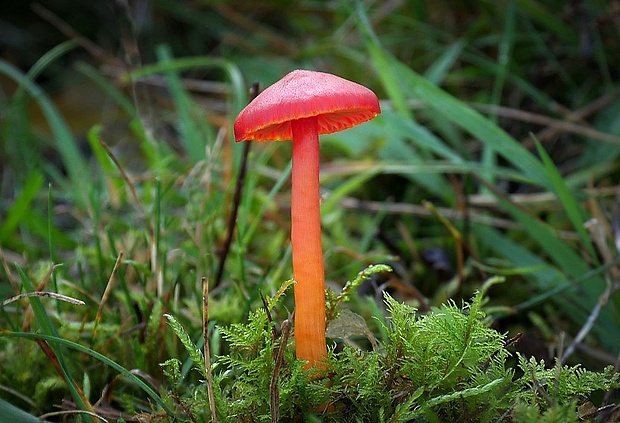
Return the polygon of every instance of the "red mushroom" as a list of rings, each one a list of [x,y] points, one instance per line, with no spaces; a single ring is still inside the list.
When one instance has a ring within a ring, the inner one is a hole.
[[[293,140],[291,212],[291,237],[293,261],[295,306],[295,325],[294,329],[297,358],[309,361],[307,367],[324,367],[321,363],[326,359],[324,270],[321,238],[319,179],[319,135],[341,131],[371,119],[381,112],[377,96],[368,88],[331,74],[304,70],[296,70],[286,75],[280,80],[266,89],[239,113],[234,125],[235,138],[237,142],[244,140]]]

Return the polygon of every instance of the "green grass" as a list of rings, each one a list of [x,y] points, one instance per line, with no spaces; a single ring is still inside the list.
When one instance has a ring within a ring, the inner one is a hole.
[[[112,72],[96,60],[74,61],[81,40],[63,41],[45,51],[24,70],[0,58],[0,72],[10,83],[1,104],[0,190],[0,301],[39,290],[82,300],[84,306],[35,295],[0,305],[0,418],[26,419],[60,411],[71,421],[126,420],[138,415],[149,421],[210,421],[203,352],[202,278],[211,284],[207,325],[219,420],[270,421],[276,391],[280,416],[291,421],[303,414],[309,421],[458,421],[475,415],[481,421],[578,421],[578,407],[615,401],[618,375],[605,367],[618,355],[620,311],[616,282],[620,272],[614,235],[619,158],[618,52],[620,35],[607,21],[612,6],[595,0],[584,1],[581,13],[560,2],[522,1],[447,5],[421,2],[290,2],[285,9],[270,1],[254,7],[232,0],[200,7],[161,0],[152,4],[159,17],[141,40],[144,66]],[[322,137],[322,217],[325,261],[335,333],[347,335],[331,344],[329,379],[308,379],[293,356],[294,334],[284,338],[281,331],[295,304],[285,282],[292,277],[289,233],[290,142],[252,144],[235,227],[220,283],[214,284],[222,259],[244,147],[232,141],[232,121],[248,100],[249,85],[257,80],[263,88],[296,67],[328,71],[367,85],[379,95],[384,113],[362,126]],[[539,338],[550,355],[545,365],[524,353],[532,341],[525,339],[507,348],[504,343],[519,332]],[[560,125],[547,128],[518,114],[522,110]],[[380,262],[393,268],[360,277],[358,272]],[[568,357],[561,356],[580,331],[586,335]],[[76,87],[78,103],[66,103],[62,94]],[[93,111],[87,110],[90,98],[101,99]],[[316,411],[332,403],[331,414]],[[606,422],[602,411],[590,416]],[[563,368],[551,356],[568,362]]]

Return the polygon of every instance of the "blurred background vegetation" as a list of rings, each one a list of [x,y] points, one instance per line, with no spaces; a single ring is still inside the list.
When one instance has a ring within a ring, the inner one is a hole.
[[[251,145],[233,238],[228,224],[235,206],[235,189],[244,158],[244,146],[233,142],[230,123],[249,99],[249,88],[254,82],[264,88],[297,67],[330,72],[371,87],[381,99],[383,115],[359,127],[322,138],[322,168],[324,245],[328,285],[337,291],[369,263],[388,263],[395,272],[373,277],[360,291],[352,306],[365,317],[381,312],[383,291],[426,311],[448,299],[468,299],[490,275],[506,276],[506,281],[489,289],[487,309],[494,327],[510,336],[524,334],[513,349],[550,362],[554,356],[595,369],[616,363],[620,349],[619,248],[620,117],[620,2],[615,0],[512,0],[494,1],[353,0],[193,1],[150,0],[95,2],[61,1],[3,2],[0,8],[0,260],[0,300],[30,291],[53,292],[81,299],[85,306],[40,297],[6,303],[0,309],[0,329],[9,334],[37,333],[58,336],[104,355],[103,361],[67,345],[50,348],[19,335],[0,337],[0,398],[36,414],[79,407],[79,398],[103,404],[97,411],[110,416],[151,410],[148,400],[133,383],[117,382],[109,359],[158,385],[163,382],[159,364],[171,357],[184,357],[184,350],[165,325],[164,313],[174,314],[197,341],[201,334],[202,277],[210,281],[213,355],[227,352],[216,326],[245,320],[249,311],[261,306],[260,293],[271,295],[291,276],[288,209],[291,143],[263,143]],[[186,384],[196,383],[189,364],[183,370]],[[284,305],[292,311],[292,296]]]

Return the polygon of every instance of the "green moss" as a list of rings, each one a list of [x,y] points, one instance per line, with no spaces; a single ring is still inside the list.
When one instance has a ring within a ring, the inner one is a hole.
[[[412,307],[385,294],[386,316],[382,322],[384,337],[378,340],[377,349],[370,352],[345,343],[340,349],[332,343],[326,371],[303,370],[303,363],[295,359],[293,337],[288,335],[291,321],[275,322],[271,316],[271,310],[261,309],[252,312],[247,323],[231,325],[221,329],[224,338],[229,344],[230,355],[215,357],[213,368],[217,409],[222,421],[260,422],[271,421],[273,412],[277,412],[281,421],[317,420],[329,422],[392,422],[403,421],[454,422],[483,422],[499,420],[521,422],[550,421],[577,421],[578,406],[585,403],[591,392],[608,390],[618,386],[618,376],[610,368],[600,373],[587,371],[579,367],[558,366],[549,370],[541,363],[518,356],[521,377],[506,364],[510,353],[505,347],[505,336],[487,326],[483,309],[483,293],[477,293],[470,302],[459,307],[452,301],[425,315],[420,314]],[[205,386],[196,386],[185,393],[180,400],[189,414],[204,415],[209,406]],[[268,301],[269,305],[277,306],[277,301]]]

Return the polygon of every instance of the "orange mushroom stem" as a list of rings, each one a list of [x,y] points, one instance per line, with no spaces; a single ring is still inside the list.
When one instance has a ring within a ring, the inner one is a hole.
[[[299,70],[290,73],[258,95],[236,118],[234,128],[236,141],[251,140],[261,141],[293,139],[291,213],[291,241],[292,245],[295,301],[296,306],[294,332],[297,358],[308,361],[307,367],[323,368],[327,353],[325,334],[325,296],[324,269],[321,239],[319,179],[319,135],[340,131],[370,120],[381,112],[377,96],[369,89],[353,82],[327,73]]]
[[[293,271],[296,283],[294,288],[295,304],[295,336],[297,357],[308,361],[309,368],[326,358],[325,323],[324,269],[321,236],[319,180],[319,149],[318,124],[316,116],[292,121],[293,148],[292,161],[291,232]]]

